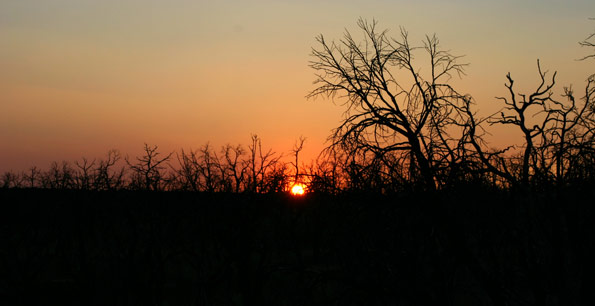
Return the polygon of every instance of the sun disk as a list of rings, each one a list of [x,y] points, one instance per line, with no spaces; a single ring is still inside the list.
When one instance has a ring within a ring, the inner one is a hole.
[[[291,193],[294,195],[299,196],[304,194],[305,193],[304,186],[300,184],[295,184],[291,189]]]

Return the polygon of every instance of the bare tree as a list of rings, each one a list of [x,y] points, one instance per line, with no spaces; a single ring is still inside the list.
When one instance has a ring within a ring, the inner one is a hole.
[[[435,189],[440,182],[439,172],[447,171],[461,159],[456,148],[466,130],[467,113],[463,108],[470,100],[456,91],[448,82],[453,75],[463,75],[465,64],[459,63],[460,57],[441,49],[437,36],[427,36],[421,46],[410,45],[407,31],[401,29],[399,38],[388,37],[388,30],[378,31],[375,20],[370,23],[360,19],[358,25],[365,39],[359,43],[348,31],[339,42],[327,42],[322,35],[318,36],[319,47],[312,50],[313,60],[310,65],[316,72],[316,88],[307,97],[327,96],[343,98],[347,108],[343,122],[334,132],[331,138],[333,146],[344,146],[357,150],[370,151],[379,157],[395,152],[403,152],[408,155],[410,180],[423,182],[424,188]],[[414,59],[418,51],[424,51],[427,58],[427,65],[418,65]]]
[[[291,164],[295,169],[294,183],[296,183],[300,182],[299,163],[299,154],[303,149],[304,143],[306,139],[302,136],[300,136],[299,140],[297,140],[293,147],[291,152],[295,159],[295,162],[291,162]]]
[[[75,176],[75,185],[79,188],[85,190],[90,189],[93,184],[93,178],[92,171],[95,164],[95,160],[90,161],[83,157],[81,162],[75,160],[75,164],[77,168]]]
[[[26,181],[29,188],[32,188],[39,187],[40,178],[41,172],[37,167],[33,166],[28,171],[23,174],[23,176]]]
[[[331,149],[322,151],[315,161],[312,162],[306,169],[305,175],[309,177],[310,181],[309,188],[313,191],[328,193],[337,193],[343,189],[345,181],[343,167],[345,156],[340,152]]]
[[[247,190],[253,192],[263,192],[265,180],[269,171],[274,168],[281,158],[283,156],[277,154],[270,149],[265,152],[262,148],[262,140],[256,135],[252,135],[251,139],[251,143],[248,148],[249,154],[246,164],[248,173]]]
[[[260,185],[262,186],[260,192],[263,193],[276,193],[285,191],[288,185],[288,171],[286,163],[277,162],[274,163],[264,172],[265,174]]]
[[[131,163],[127,157],[125,160],[132,172],[132,185],[134,187],[146,190],[162,190],[162,181],[164,177],[163,171],[165,168],[164,163],[168,161],[173,153],[172,152],[163,157],[160,157],[161,153],[157,151],[158,146],[152,146],[152,147],[145,143],[144,148],[144,154],[141,158],[137,157],[135,163]]]
[[[492,124],[512,125],[519,128],[523,136],[524,142],[521,147],[520,157],[517,161],[519,172],[510,174],[505,166],[500,168],[508,172],[510,181],[518,180],[522,185],[535,184],[548,184],[555,181],[559,186],[569,180],[569,175],[584,167],[585,156],[593,151],[595,140],[595,102],[593,98],[595,96],[594,81],[592,77],[588,78],[584,96],[580,99],[575,98],[575,94],[572,87],[566,87],[562,96],[566,101],[561,101],[554,98],[553,90],[555,83],[556,72],[552,74],[551,79],[547,79],[547,72],[542,71],[539,61],[537,61],[538,70],[540,81],[536,89],[530,94],[521,94],[516,92],[513,86],[514,82],[509,72],[506,86],[509,93],[509,97],[497,97],[505,104],[499,115],[489,118]]]
[[[197,153],[191,150],[188,154],[182,149],[180,154],[175,153],[178,161],[179,168],[174,170],[177,174],[177,179],[179,182],[179,187],[183,190],[187,190],[198,191],[202,188],[201,184],[201,180],[199,166],[200,163],[198,159]]]
[[[41,179],[42,187],[46,188],[55,189],[68,189],[74,187],[74,171],[68,162],[62,160],[61,164],[54,162],[52,163],[49,170],[41,174]]]
[[[509,72],[506,77],[508,82],[506,86],[509,92],[509,97],[496,97],[505,104],[504,108],[499,117],[493,119],[491,123],[517,126],[522,132],[524,139],[521,167],[520,179],[522,183],[526,185],[529,181],[530,172],[535,173],[539,168],[536,164],[531,162],[531,157],[535,152],[535,139],[543,135],[545,128],[552,119],[550,112],[544,113],[544,117],[536,124],[532,125],[529,121],[535,112],[532,113],[530,109],[536,108],[537,112],[545,107],[548,102],[552,101],[552,89],[555,84],[555,79],[556,73],[554,72],[550,81],[546,81],[547,72],[542,72],[539,61],[537,61],[540,82],[537,88],[530,95],[524,94],[517,94],[513,86],[514,82]]]
[[[99,190],[110,190],[122,188],[124,184],[124,180],[125,168],[121,166],[120,170],[115,170],[116,165],[121,159],[121,153],[117,150],[113,149],[109,150],[105,158],[100,160],[99,161],[95,170],[94,178],[93,179],[94,189]]]
[[[543,135],[544,141],[539,159],[546,161],[542,163],[543,170],[551,174],[558,185],[564,184],[570,180],[573,175],[582,168],[592,168],[584,162],[595,153],[595,105],[593,85],[594,79],[589,77],[585,90],[585,94],[582,99],[577,100],[571,87],[565,87],[563,97],[566,98],[566,103],[554,101],[543,110],[551,116],[551,122],[544,131]],[[583,175],[582,179],[587,179]]]
[[[225,170],[232,181],[233,187],[233,192],[240,192],[242,189],[242,185],[245,181],[245,175],[249,165],[245,162],[243,162],[243,157],[245,156],[245,152],[244,148],[240,145],[232,146],[228,144],[222,148],[222,154],[225,161]]]
[[[11,171],[8,171],[3,173],[2,177],[0,179],[0,187],[5,188],[20,188],[22,187],[25,180],[24,176],[17,173],[15,173]]]
[[[211,192],[218,191],[217,188],[219,187],[222,180],[221,174],[225,171],[220,171],[219,163],[220,165],[219,159],[216,153],[212,151],[210,146],[207,142],[203,147],[199,149],[199,165],[198,169],[201,176],[204,180],[205,191]]]

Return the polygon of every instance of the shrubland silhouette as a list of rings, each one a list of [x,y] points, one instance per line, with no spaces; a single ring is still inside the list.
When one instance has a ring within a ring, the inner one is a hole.
[[[50,164],[48,171],[33,167],[21,173],[7,172],[0,177],[0,304],[6,305],[33,304],[90,305],[508,305],[591,305],[595,300],[593,291],[595,268],[594,188],[595,178],[595,78],[590,74],[580,95],[568,85],[561,95],[554,94],[556,79],[537,63],[539,85],[530,93],[518,94],[512,74],[506,75],[506,95],[493,102],[502,104],[502,111],[483,119],[477,116],[472,96],[459,93],[449,82],[451,76],[463,75],[465,66],[458,57],[441,49],[437,38],[429,35],[420,46],[412,45],[405,29],[394,40],[374,22],[358,21],[364,40],[359,43],[349,32],[336,44],[319,36],[311,65],[317,72],[317,86],[309,97],[331,96],[347,106],[345,121],[331,134],[329,147],[310,163],[300,163],[305,137],[296,141],[287,164],[282,155],[264,147],[260,138],[252,134],[248,146],[227,144],[218,150],[208,143],[198,149],[164,153],[145,143],[141,157],[123,158],[121,152],[111,149],[104,158]],[[489,149],[484,136],[490,125],[511,125],[520,130],[524,143],[499,149]],[[308,194],[293,198],[286,191],[295,182],[308,183]],[[592,49],[593,34],[580,44]],[[421,53],[429,60],[424,66],[416,59]]]

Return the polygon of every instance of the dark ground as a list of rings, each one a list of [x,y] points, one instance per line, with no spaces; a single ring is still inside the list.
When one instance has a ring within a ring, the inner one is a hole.
[[[595,191],[591,188],[541,192],[512,192],[469,188],[462,191],[386,196],[360,194],[312,195],[294,199],[288,195],[206,194],[174,192],[108,192],[29,190],[24,189],[0,190],[0,305],[7,305],[422,305],[594,305],[595,212],[593,208]]]

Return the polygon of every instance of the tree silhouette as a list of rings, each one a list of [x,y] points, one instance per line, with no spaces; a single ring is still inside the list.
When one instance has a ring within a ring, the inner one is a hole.
[[[0,188],[20,188],[25,180],[23,176],[18,174],[11,171],[6,171],[8,172],[4,172],[0,178]]]
[[[494,119],[493,123],[508,124],[518,126],[522,132],[525,141],[524,146],[524,151],[522,157],[522,161],[521,182],[526,185],[529,180],[530,167],[534,173],[537,167],[531,167],[531,157],[535,150],[535,146],[534,141],[536,137],[543,135],[546,126],[553,118],[551,117],[552,113],[547,113],[540,123],[532,126],[528,122],[530,114],[529,109],[536,107],[541,108],[545,107],[546,103],[552,101],[552,89],[555,84],[555,79],[556,73],[553,74],[550,82],[545,81],[547,72],[542,72],[541,67],[538,60],[537,65],[540,78],[540,82],[536,90],[529,95],[516,93],[513,87],[514,81],[509,72],[506,77],[508,81],[506,85],[510,94],[510,98],[501,97],[497,97],[505,103],[504,109],[500,114],[500,118]]]
[[[241,145],[233,146],[229,144],[222,148],[222,152],[225,163],[225,169],[233,187],[232,191],[236,192],[240,192],[242,189],[242,185],[245,180],[245,175],[248,168],[247,163],[243,162],[243,158],[245,155],[245,149]]]
[[[146,190],[162,190],[162,181],[164,177],[163,170],[166,168],[163,164],[169,160],[173,152],[168,154],[163,157],[160,157],[161,153],[157,151],[158,146],[152,146],[152,147],[145,143],[144,148],[144,155],[140,158],[136,157],[136,163],[132,163],[127,157],[125,160],[132,172],[133,187]]]
[[[404,154],[407,158],[410,180],[422,183],[425,188],[431,190],[444,181],[445,174],[463,159],[461,147],[468,144],[462,141],[467,133],[466,123],[470,114],[464,110],[472,101],[469,97],[458,93],[448,82],[453,75],[463,75],[466,64],[459,63],[460,58],[441,48],[437,36],[427,36],[421,46],[410,45],[407,31],[402,29],[398,38],[391,38],[386,30],[378,32],[376,20],[370,23],[361,19],[357,23],[363,34],[364,40],[358,43],[348,30],[339,42],[327,42],[322,34],[317,37],[318,47],[312,50],[313,60],[310,65],[316,72],[316,87],[307,97],[327,96],[343,98],[347,108],[344,120],[331,136],[332,146],[341,146],[349,150],[371,152],[374,158],[381,160],[384,156],[399,153]],[[415,58],[419,50],[426,54],[427,66],[419,65]]]
[[[293,147],[291,151],[295,159],[295,162],[291,162],[291,164],[295,169],[294,183],[299,183],[300,181],[299,162],[299,154],[303,149],[304,143],[306,139],[302,136],[300,136],[299,140],[297,140]]]
[[[261,139],[256,135],[252,135],[250,144],[248,148],[248,159],[246,160],[248,177],[247,182],[247,187],[246,189],[252,192],[262,192],[266,191],[265,184],[268,175],[270,174],[271,170],[279,170],[275,168],[282,156],[277,154],[271,149],[263,152]],[[273,172],[272,178],[276,176]]]
[[[33,188],[38,187],[38,185],[40,178],[41,172],[36,166],[32,166],[28,171],[23,174],[24,179],[27,181],[27,184],[29,188]]]
[[[121,153],[117,150],[113,149],[109,150],[105,158],[100,160],[95,170],[94,187],[97,190],[109,190],[118,189],[122,188],[124,184],[124,180],[125,168],[123,167],[118,171],[114,171],[114,168],[121,159]]]
[[[50,169],[41,175],[42,186],[52,189],[68,189],[73,187],[74,183],[74,171],[70,165],[67,161],[62,161],[62,163],[53,162],[50,167]]]
[[[573,87],[565,87],[562,97],[565,101],[556,99],[553,92],[556,73],[552,73],[551,80],[546,80],[547,72],[542,71],[539,61],[537,63],[540,83],[530,95],[517,93],[513,87],[514,81],[509,72],[506,77],[509,97],[497,97],[505,104],[500,114],[489,118],[492,124],[515,125],[521,130],[524,139],[521,156],[517,160],[513,159],[513,165],[521,170],[511,174],[504,166],[507,173],[507,178],[513,182],[519,182],[525,186],[532,184],[548,185],[552,183],[563,185],[573,178],[583,180],[587,178],[585,173],[579,174],[583,169],[590,168],[587,161],[592,154],[595,143],[595,97],[594,81],[592,76],[587,79],[584,96],[580,99],[576,99]]]
[[[95,160],[90,161],[83,157],[81,162],[76,161],[75,164],[78,169],[76,170],[75,183],[77,188],[81,189],[86,190],[90,189],[93,183],[93,178],[92,171],[95,164]]]
[[[204,180],[204,187],[206,191],[210,192],[214,192],[223,180],[222,176],[223,172],[219,170],[220,161],[216,153],[212,151],[210,146],[208,143],[199,149],[200,163],[198,169],[201,176]]]

